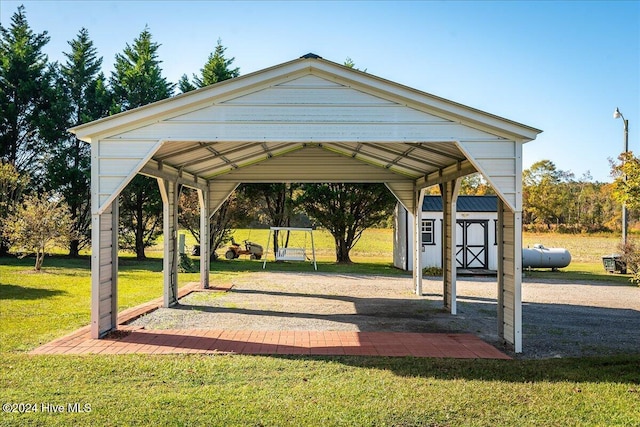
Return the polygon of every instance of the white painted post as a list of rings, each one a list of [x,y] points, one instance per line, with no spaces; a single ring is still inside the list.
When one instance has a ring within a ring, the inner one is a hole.
[[[158,178],[158,182],[163,202],[163,222],[164,244],[163,269],[164,281],[164,296],[163,307],[169,307],[177,303],[178,287],[178,281],[177,276],[178,272],[177,229],[177,216],[178,196],[177,185],[175,182]]]
[[[512,345],[516,353],[522,352],[522,239],[522,222],[521,213],[510,211],[500,199],[498,205],[498,219],[499,243],[498,252],[499,256],[498,269],[498,330],[499,336]]]
[[[514,343],[514,350],[517,354],[522,352],[522,212],[514,212],[514,240],[513,244],[514,250],[514,264],[513,268],[514,286]]]
[[[505,277],[505,240],[504,217],[504,213],[505,207],[504,203],[500,197],[498,197],[497,204],[497,215],[498,219],[497,226],[497,234],[496,238],[498,243],[497,254],[497,307],[498,336],[503,339],[505,339],[505,325],[504,321],[505,307],[504,303]]]
[[[422,208],[424,196],[424,189],[418,189],[415,193],[415,203],[413,215],[414,215],[413,250],[413,266],[414,288],[417,296],[422,296],[423,292],[422,252]]]
[[[101,213],[92,213],[92,220],[91,295],[91,337],[97,339],[117,327],[117,292],[118,260],[117,256],[118,248],[118,204],[117,198]]]
[[[210,228],[209,223],[210,216],[209,212],[210,208],[210,199],[209,190],[207,189],[206,191],[198,190],[198,194],[200,207],[200,277],[201,287],[205,289],[209,288],[210,284],[209,278],[210,274],[210,248],[209,244],[210,238]]]
[[[111,262],[112,270],[111,274],[112,278],[111,295],[112,301],[111,311],[112,319],[111,324],[113,329],[116,329],[118,324],[117,320],[118,314],[118,273],[119,265],[118,261],[119,239],[119,197],[116,197],[112,203],[111,226]]]
[[[457,220],[456,217],[457,199],[459,188],[459,179],[443,183],[441,187],[442,204],[443,208],[442,241],[443,292],[444,308],[448,308],[451,314],[457,314],[457,274],[456,245]]]

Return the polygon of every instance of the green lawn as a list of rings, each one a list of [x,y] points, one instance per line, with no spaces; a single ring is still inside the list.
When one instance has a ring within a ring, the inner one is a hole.
[[[526,361],[449,360],[375,357],[301,357],[180,355],[66,356],[29,356],[27,351],[89,323],[90,289],[90,259],[71,260],[55,257],[45,259],[45,273],[31,273],[32,260],[0,259],[0,402],[12,404],[6,409],[37,409],[37,413],[0,413],[0,425],[103,425],[108,426],[131,425],[318,426],[331,425],[354,426],[397,426],[514,425],[523,426],[610,425],[629,426],[640,425],[640,356]],[[150,251],[151,259],[142,263],[125,256],[120,260],[119,304],[122,309],[162,295],[161,251]],[[390,267],[390,259],[371,263],[364,255],[355,266],[340,266],[325,258],[318,267],[324,272],[370,274],[406,274]],[[263,263],[237,260],[212,263],[212,281],[223,282],[261,268]],[[391,232],[384,229],[362,239],[363,255],[370,246],[375,254],[390,254]],[[595,261],[575,263],[590,278],[608,278]],[[267,264],[269,270],[312,271],[309,263]],[[198,273],[179,275],[181,284],[198,279]],[[63,405],[63,413],[50,412],[58,405]],[[259,235],[254,229],[249,237],[238,235],[237,240]],[[91,412],[72,413],[75,407]]]

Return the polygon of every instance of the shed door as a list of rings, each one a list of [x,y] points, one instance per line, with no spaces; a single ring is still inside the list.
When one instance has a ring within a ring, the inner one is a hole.
[[[456,235],[456,244],[457,248],[456,255],[457,265],[459,268],[470,269],[474,268],[481,269],[486,269],[488,265],[488,220],[457,220],[458,229]]]

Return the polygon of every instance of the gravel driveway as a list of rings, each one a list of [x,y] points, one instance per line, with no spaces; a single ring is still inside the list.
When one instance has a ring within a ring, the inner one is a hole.
[[[497,287],[495,278],[458,278],[458,315],[452,316],[443,310],[440,296],[442,289],[441,279],[424,278],[424,297],[417,297],[412,290],[411,277],[368,276],[312,273],[259,272],[233,279],[233,289],[228,293],[195,292],[182,299],[177,307],[157,310],[135,321],[133,325],[154,329],[331,330],[358,331],[469,332],[504,350],[497,335],[496,302]],[[640,353],[640,288],[602,282],[577,282],[567,283],[549,280],[527,280],[523,280],[523,353],[520,358],[540,358]]]

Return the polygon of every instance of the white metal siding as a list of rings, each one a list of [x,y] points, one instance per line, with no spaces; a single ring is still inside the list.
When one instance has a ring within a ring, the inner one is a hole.
[[[480,141],[460,140],[458,144],[467,157],[482,174],[511,209],[517,211],[521,211],[521,179],[522,143],[514,141],[502,140]]]
[[[117,226],[118,214],[117,203],[110,204],[101,215],[94,214],[92,218],[92,266],[91,319],[91,336],[96,339],[114,327],[117,321],[117,271],[118,267],[117,256],[117,247],[118,231]]]
[[[415,203],[415,186],[413,182],[392,182],[386,181],[385,184],[388,188],[394,195],[397,199],[408,212],[413,212]]]
[[[211,217],[220,207],[237,187],[240,183],[240,181],[236,182],[219,182],[213,181],[209,188],[209,211],[208,216]]]
[[[503,259],[499,260],[498,285],[498,306],[499,333],[505,340],[513,345],[516,352],[522,352],[522,334],[521,273],[522,256],[521,217],[520,212],[512,212],[504,203],[499,203],[499,223],[501,229],[498,253]]]
[[[97,198],[92,203],[92,208],[95,213],[100,211],[113,200],[142,167],[160,145],[157,140],[136,141],[132,140],[115,140],[107,139],[95,142],[92,148],[92,190]]]
[[[164,307],[169,307],[177,303],[178,289],[178,280],[177,276],[178,272],[177,234],[178,230],[178,195],[176,183],[166,180],[158,179],[158,183],[163,202],[163,233],[165,242],[164,247],[163,263],[164,281]]]

